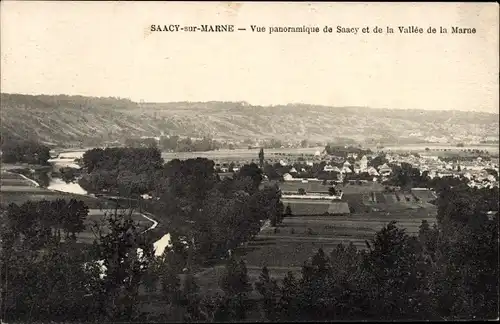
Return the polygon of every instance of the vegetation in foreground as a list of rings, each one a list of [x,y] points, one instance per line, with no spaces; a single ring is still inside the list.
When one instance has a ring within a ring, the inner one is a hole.
[[[76,220],[81,208],[57,207],[44,203],[37,205],[12,206],[2,212],[1,282],[2,286],[2,317],[8,321],[217,321],[238,321],[248,319],[276,321],[296,320],[405,319],[456,319],[497,318],[498,304],[498,211],[493,218],[488,212],[498,201],[498,195],[488,190],[473,190],[465,186],[443,187],[438,194],[438,224],[432,228],[423,222],[418,236],[409,236],[394,223],[390,223],[375,235],[365,252],[358,251],[354,246],[339,246],[331,252],[320,250],[304,263],[300,279],[290,274],[280,283],[273,280],[266,268],[254,288],[250,283],[244,261],[230,257],[228,252],[257,234],[263,221],[268,220],[277,224],[286,213],[276,187],[259,188],[262,176],[258,167],[253,164],[243,167],[234,179],[219,180],[213,169],[213,162],[205,159],[174,160],[164,165],[160,159],[148,158],[147,150],[129,155],[142,158],[122,157],[113,159],[105,154],[84,163],[95,166],[89,173],[111,170],[133,170],[134,177],[154,172],[156,181],[145,186],[156,191],[157,209],[172,218],[172,247],[159,258],[154,257],[151,237],[142,233],[133,221],[122,215],[110,215],[105,228],[96,228],[96,239],[93,245],[83,247],[75,243],[73,231],[80,231],[79,222],[61,220]],[[193,275],[195,270],[211,261],[227,258],[226,271],[220,283],[222,293],[214,296],[203,291]],[[106,270],[103,276],[100,263],[104,264]]]
[[[2,245],[2,269],[3,297],[4,319],[12,321],[156,321],[238,321],[253,318],[268,321],[312,320],[467,319],[490,319],[498,317],[498,213],[492,218],[487,217],[485,205],[471,200],[465,191],[453,190],[440,194],[438,225],[433,228],[423,221],[418,236],[409,236],[392,221],[374,236],[367,251],[359,251],[353,246],[339,246],[331,252],[320,250],[304,263],[300,278],[290,273],[280,282],[274,281],[267,268],[263,268],[258,282],[252,286],[248,277],[245,261],[230,257],[226,262],[226,270],[220,282],[221,294],[213,295],[205,294],[192,275],[179,275],[175,268],[178,252],[175,247],[160,258],[153,257],[151,240],[139,233],[132,222],[123,217],[110,216],[106,231],[98,232],[94,246],[77,247],[71,238],[62,242],[54,232],[43,230],[44,218],[37,219],[38,225],[23,229],[16,225],[13,215],[21,211],[12,209],[3,212]],[[25,208],[25,216],[37,214],[34,208]],[[107,269],[104,278],[97,261],[101,261]],[[146,305],[156,305],[156,310],[144,311]]]

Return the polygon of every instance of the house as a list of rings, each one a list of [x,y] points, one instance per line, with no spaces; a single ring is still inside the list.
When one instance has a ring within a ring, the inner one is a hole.
[[[368,174],[371,176],[378,176],[379,174],[379,172],[373,167],[369,167],[367,170]]]
[[[289,181],[294,179],[292,175],[290,173],[286,173],[283,175],[283,179],[286,181]]]
[[[368,167],[368,159],[366,155],[365,155],[360,159],[359,164],[359,166],[361,170],[361,172],[365,171]]]
[[[353,172],[352,171],[349,167],[345,166],[341,169],[342,174],[343,173],[349,174]]]
[[[293,173],[297,173],[297,170],[293,167],[292,167],[289,172],[290,174]]]
[[[392,173],[392,169],[386,163],[381,166],[380,166],[378,170],[379,174],[383,176],[387,176],[391,174]]]
[[[333,166],[326,164],[323,170],[323,171],[328,172],[332,172],[334,171],[334,167],[331,167]]]
[[[340,173],[343,171],[341,169],[336,166],[334,166],[332,171],[335,172]]]

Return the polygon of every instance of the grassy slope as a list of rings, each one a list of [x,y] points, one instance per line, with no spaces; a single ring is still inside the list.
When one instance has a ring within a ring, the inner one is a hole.
[[[397,139],[420,132],[426,135],[448,135],[455,132],[487,133],[493,135],[498,134],[498,115],[466,112],[408,111],[354,107],[330,107],[299,104],[273,107],[251,106],[243,103],[223,102],[189,103],[137,103],[124,99],[84,97],[80,96],[35,96],[12,94],[1,94],[1,125],[2,137],[25,137],[39,138],[48,143],[90,143],[105,140],[122,140],[126,136],[157,136],[162,132],[190,136],[210,135],[216,138],[244,139],[267,138],[325,140],[331,140],[337,137],[344,137],[360,140],[367,138],[377,140],[381,138]]]

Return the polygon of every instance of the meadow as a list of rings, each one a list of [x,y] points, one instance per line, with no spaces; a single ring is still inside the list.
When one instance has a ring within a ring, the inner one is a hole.
[[[79,242],[91,243],[95,236],[91,229],[91,225],[97,223],[101,224],[105,220],[106,216],[115,211],[116,203],[110,201],[87,196],[54,191],[35,186],[33,182],[24,178],[19,174],[2,171],[0,179],[0,204],[5,207],[12,203],[20,205],[28,201],[55,200],[58,199],[75,199],[83,201],[89,209],[88,215],[85,221],[86,230],[77,236]],[[139,224],[139,228],[145,230],[152,226],[152,222],[145,218],[138,212],[132,212],[130,216],[135,222]],[[118,214],[129,215],[128,210],[118,209]]]
[[[300,272],[300,268],[320,247],[328,254],[340,243],[347,245],[351,243],[358,249],[367,249],[366,241],[370,241],[378,231],[392,221],[396,221],[397,226],[405,229],[408,234],[417,235],[423,219],[431,225],[436,222],[437,207],[427,202],[435,198],[431,191],[417,190],[410,192],[385,193],[380,190],[381,186],[363,186],[352,185],[348,194],[344,195],[342,201],[353,207],[353,212],[349,215],[322,215],[322,211],[327,210],[330,202],[303,202],[301,208],[310,210],[299,210],[303,214],[309,212],[310,216],[297,216],[285,217],[282,223],[276,229],[272,227],[263,229],[253,241],[249,242],[234,252],[246,260],[251,278],[257,278],[263,266],[268,266],[271,274],[278,279],[283,277],[289,271],[296,273]],[[300,206],[298,201],[294,207]],[[317,210],[319,215],[313,215]],[[288,200],[284,200],[285,207]]]

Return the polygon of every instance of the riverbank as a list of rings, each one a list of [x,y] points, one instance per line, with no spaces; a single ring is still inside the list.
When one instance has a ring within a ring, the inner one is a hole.
[[[110,203],[119,208],[117,202],[105,197],[96,197],[87,193],[84,189],[76,183],[66,183],[58,178],[50,178],[47,173],[48,185],[42,185],[35,180],[39,177],[35,177],[36,172],[27,165],[2,165],[2,174],[10,174],[18,176],[20,180],[27,183],[23,186],[20,182],[13,186],[11,185],[5,186],[2,191],[2,200],[9,204],[9,199],[5,197],[10,194],[19,195],[27,195],[26,199],[21,199],[18,203],[17,199],[15,202],[20,204],[25,200],[39,199],[68,198],[63,194],[71,194],[73,198],[78,199],[80,196],[88,206],[89,199],[101,203],[104,208],[100,208],[105,215],[106,210],[112,210]],[[160,255],[170,243],[170,235],[167,231],[166,226],[157,221],[154,215],[145,211],[139,210],[138,213],[142,218],[146,220],[151,224],[144,232],[151,236],[154,242],[155,250],[155,255]],[[89,210],[94,210],[99,203],[89,205]],[[24,192],[29,186],[37,191]],[[16,179],[3,179],[11,182]],[[121,197],[114,197],[124,200],[128,198]]]

